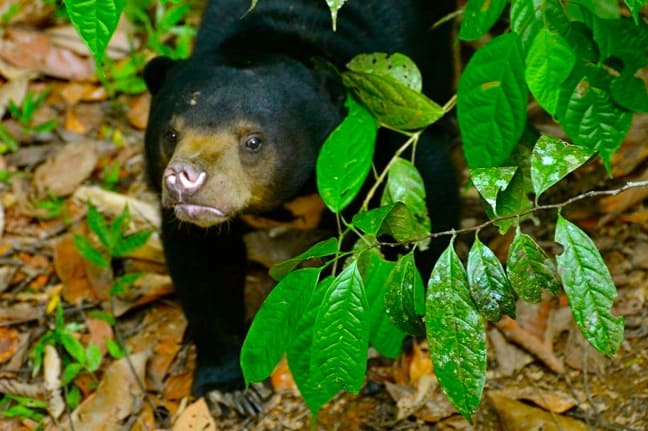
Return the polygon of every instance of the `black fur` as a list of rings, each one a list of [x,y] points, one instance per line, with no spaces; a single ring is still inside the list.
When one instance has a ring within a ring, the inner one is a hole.
[[[251,118],[264,127],[282,162],[274,169],[282,171],[276,179],[276,204],[294,197],[311,185],[316,157],[324,138],[342,118],[340,83],[329,74],[313,70],[311,59],[319,56],[341,69],[356,54],[366,52],[402,52],[413,58],[423,71],[425,92],[443,104],[451,92],[448,29],[426,31],[434,20],[453,9],[452,2],[427,0],[353,0],[344,5],[338,17],[337,32],[332,32],[330,15],[324,0],[261,0],[255,9],[245,16],[249,0],[211,0],[205,13],[192,57],[182,62],[156,58],[146,67],[145,78],[153,97],[146,137],[147,173],[154,189],[160,192],[163,187],[163,172],[174,151],[174,140],[165,137],[172,117],[181,116],[189,128],[207,133],[225,127],[236,119]],[[207,228],[179,222],[172,209],[164,208],[162,234],[168,266],[198,350],[198,366],[194,379],[193,394],[201,395],[210,390],[233,391],[244,387],[238,360],[244,333],[243,289],[247,254],[241,237],[246,228],[237,217],[221,225]],[[458,205],[455,179],[443,137],[440,133],[426,133],[418,146],[417,165],[426,182],[427,199],[434,230],[447,229],[456,223]],[[388,132],[381,132],[378,151],[386,159],[403,139]],[[428,274],[443,242],[437,242],[431,251],[419,258],[422,271]],[[190,96],[198,91],[205,97],[197,104],[189,103]]]

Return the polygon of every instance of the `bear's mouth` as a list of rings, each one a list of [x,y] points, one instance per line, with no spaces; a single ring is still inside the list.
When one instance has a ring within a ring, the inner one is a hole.
[[[221,210],[217,208],[209,206],[185,203],[177,203],[171,206],[173,206],[176,217],[180,220],[193,223],[203,227],[217,224],[226,221],[228,218],[227,214]]]

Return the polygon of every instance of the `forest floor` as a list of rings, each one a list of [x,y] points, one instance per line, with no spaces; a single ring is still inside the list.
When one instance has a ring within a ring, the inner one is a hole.
[[[185,335],[186,322],[172,291],[156,230],[159,225],[156,199],[146,186],[143,175],[143,136],[150,98],[145,92],[110,96],[94,78],[93,63],[71,27],[45,25],[50,9],[25,16],[21,25],[8,25],[0,37],[0,250],[0,395],[0,430],[226,430],[309,430],[311,418],[283,362],[270,379],[274,389],[258,419],[212,418],[204,401],[189,397],[195,351]],[[359,395],[340,394],[319,413],[316,430],[648,430],[648,211],[645,207],[648,189],[636,188],[615,196],[581,200],[565,209],[564,214],[588,232],[599,247],[619,292],[612,312],[625,318],[625,340],[616,355],[602,357],[585,342],[575,326],[564,296],[548,296],[538,305],[518,304],[518,320],[504,319],[488,328],[488,379],[483,399],[472,425],[454,411],[437,384],[425,341],[411,340],[406,351],[394,362],[371,353],[365,386]],[[560,202],[586,191],[615,189],[630,181],[648,180],[648,116],[637,116],[628,137],[614,159],[612,179],[597,162],[590,163],[547,194],[550,201]],[[131,217],[124,233],[154,231],[144,246],[113,260],[113,264],[103,269],[82,256],[75,245],[75,234],[96,242],[86,221],[88,200],[112,223],[128,203]],[[252,263],[245,288],[250,315],[273,285],[266,271],[267,265],[283,260],[314,240],[307,230],[277,235],[277,230],[260,230],[246,237]],[[545,212],[523,225],[547,250],[559,251],[552,238],[555,213]],[[473,226],[486,219],[475,191],[462,188],[462,226]],[[114,63],[126,67],[131,45],[127,28],[120,28],[110,47]],[[480,238],[504,259],[511,237],[486,230]],[[533,107],[528,110],[535,127],[559,137],[563,133]],[[461,256],[466,256],[470,238],[464,237],[456,244]],[[457,156],[460,173],[466,175]]]

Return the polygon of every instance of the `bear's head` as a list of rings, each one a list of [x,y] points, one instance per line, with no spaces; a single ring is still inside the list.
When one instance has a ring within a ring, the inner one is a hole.
[[[319,149],[328,134],[341,119],[339,95],[333,95],[318,74],[299,62],[285,57],[260,58],[239,65],[193,57],[179,63],[160,57],[149,62],[145,71],[145,80],[153,96],[145,140],[148,173],[155,189],[160,192],[162,205],[174,209],[177,219],[204,227],[216,225],[242,213],[259,213],[271,210],[298,194],[313,173]]]

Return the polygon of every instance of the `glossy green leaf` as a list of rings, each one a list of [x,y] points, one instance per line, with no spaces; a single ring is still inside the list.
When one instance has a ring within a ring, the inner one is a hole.
[[[611,94],[613,99],[616,103],[624,108],[634,112],[648,112],[648,91],[645,81],[629,73],[624,72],[613,80],[610,87]]]
[[[592,150],[574,145],[570,145],[560,139],[549,136],[541,136],[534,147],[531,157],[531,176],[534,190],[536,195],[536,199],[545,191],[557,183],[568,174],[584,164],[594,155]]]
[[[376,236],[383,232],[383,225],[391,213],[398,207],[404,207],[404,203],[396,203],[384,206],[383,206],[366,211],[357,213],[352,220],[352,224],[357,228],[361,230],[367,235]]]
[[[489,320],[493,322],[499,321],[504,313],[515,318],[515,298],[509,281],[501,264],[493,252],[476,237],[468,256],[467,271],[471,296],[479,311]]]
[[[106,221],[104,218],[94,205],[88,204],[87,222],[90,229],[97,237],[102,245],[107,249],[111,249],[113,241],[110,234]]]
[[[609,92],[610,84],[613,78],[604,69],[591,65],[575,68],[573,75],[561,87],[559,107],[557,116],[565,131],[575,144],[580,145],[590,150],[599,152],[609,171],[611,157],[621,144],[629,129],[633,114],[615,105]]]
[[[294,257],[274,265],[270,268],[269,273],[272,278],[278,281],[280,280],[302,262],[311,258],[316,258],[334,255],[338,250],[338,240],[334,236],[325,240],[318,242],[302,253]]]
[[[373,53],[371,54],[360,54],[356,56],[347,64],[347,68],[354,72],[390,77],[402,84],[417,92],[422,92],[422,76],[417,66],[410,58],[403,54],[399,53],[390,54],[382,53]]]
[[[127,255],[131,253],[145,245],[148,240],[153,232],[152,230],[147,230],[145,231],[140,231],[123,238],[120,238],[114,245],[111,251],[113,256],[118,256],[116,257]]]
[[[61,385],[66,386],[73,381],[76,376],[85,368],[81,363],[76,362],[72,362],[66,365],[61,376]]]
[[[527,89],[523,78],[524,70],[522,49],[519,36],[513,32],[495,37],[473,55],[460,79],[457,97],[457,114],[463,142],[463,150],[470,168],[489,167],[500,166],[509,156],[523,133],[526,121]]]
[[[641,9],[645,6],[648,2],[647,0],[624,0],[625,3],[630,11],[634,21],[638,25],[639,23],[639,17]]]
[[[288,364],[294,379],[305,402],[315,416],[321,407],[338,393],[340,389],[339,385],[324,381],[320,369],[312,366],[314,325],[321,306],[324,302],[325,295],[333,281],[333,277],[327,277],[318,284],[312,292],[304,312],[296,322],[294,336],[287,350],[287,356]]]
[[[396,327],[388,317],[385,307],[385,293],[387,288],[389,276],[395,266],[395,262],[385,261],[377,250],[371,249],[361,255],[358,259],[358,266],[363,279],[367,298],[370,333],[369,334],[369,343],[383,356],[390,358],[395,358],[400,354],[403,341],[407,334]]]
[[[463,19],[459,33],[459,38],[463,40],[474,41],[484,36],[497,21],[501,15],[503,10],[507,3],[507,0],[468,0],[464,9]]]
[[[495,215],[497,215],[497,199],[500,192],[508,187],[517,170],[517,167],[495,167],[491,168],[476,168],[470,170],[470,175],[471,181],[484,200],[490,205]]]
[[[86,349],[86,367],[89,372],[93,372],[99,369],[103,358],[103,354],[100,348],[95,343],[90,343]]]
[[[337,387],[356,394],[361,389],[364,377],[368,352],[369,334],[369,321],[367,311],[368,306],[362,279],[358,270],[357,261],[351,261],[335,279],[328,288],[316,319],[314,329],[311,363],[311,369],[318,368],[322,379],[322,385],[328,388]]]
[[[347,0],[326,0],[326,2],[329,7],[331,15],[332,21],[332,25],[333,31],[336,31],[337,17],[338,12],[341,7],[345,4]]]
[[[84,259],[97,266],[101,268],[107,268],[109,264],[108,259],[98,250],[90,243],[88,239],[84,237],[74,233],[73,240],[76,248]]]
[[[610,355],[616,352],[623,340],[623,318],[611,314],[611,308],[617,293],[611,276],[594,242],[579,228],[559,215],[556,227],[555,241],[562,245],[564,249],[563,253],[557,256],[557,267],[576,323],[585,337],[596,349],[605,354]]]
[[[463,266],[451,244],[441,255],[431,274],[427,290],[425,321],[426,332],[435,373],[442,388],[451,402],[464,417],[470,421],[472,415],[478,408],[486,379],[486,366],[487,360],[485,327],[482,318],[475,308],[470,297],[467,276]]]
[[[535,0],[511,0],[510,12],[509,17],[511,30],[519,35],[524,51],[527,52],[538,32],[543,28],[542,15],[542,9],[537,6]]]
[[[420,317],[424,314],[424,285],[415,263],[413,252],[400,257],[390,274],[387,280],[387,287],[385,295],[385,307],[387,315],[396,327],[407,333],[414,335],[418,335],[423,333],[424,327]]]
[[[424,128],[440,119],[444,115],[443,108],[421,93],[416,91],[388,76],[349,71],[342,74],[343,82],[377,119],[382,124],[398,130],[411,130]]]
[[[86,360],[85,350],[81,342],[69,333],[65,332],[60,335],[60,340],[66,352],[75,360],[81,364],[85,364]]]
[[[429,233],[431,229],[431,222],[427,211],[425,186],[422,177],[414,165],[408,160],[401,158],[397,158],[389,170],[388,174],[387,183],[381,197],[381,206],[388,205],[397,202],[401,202],[406,205],[410,213],[414,218],[415,223],[412,227],[410,238],[422,237]],[[430,239],[426,239],[417,243],[420,249],[426,249]]]
[[[65,5],[71,22],[98,62],[102,60],[106,48],[118,24],[126,0],[88,0],[82,1],[64,0]]]
[[[624,64],[624,69],[632,73],[639,69],[648,65],[648,54],[645,47],[648,46],[648,24],[641,20],[636,24],[629,19],[595,19],[593,31],[593,36],[600,52],[600,59],[603,60],[613,57],[621,59]]]
[[[317,283],[321,268],[307,268],[292,272],[282,279],[270,293],[255,316],[242,347],[241,354],[241,365],[244,377],[247,383],[262,381],[270,375],[295,336],[295,323],[303,313],[310,295]]]
[[[328,137],[322,147],[316,165],[317,187],[324,202],[331,211],[339,212],[349,205],[360,190],[370,170],[377,131],[377,123],[371,114],[351,97],[347,97],[346,105],[349,111],[347,116],[342,122]]]
[[[525,76],[529,89],[541,106],[548,112],[554,116],[559,96],[559,87],[568,77],[575,63],[575,57],[567,43],[560,35],[553,33],[546,29],[542,29],[537,35],[532,43],[526,59],[526,65]]]
[[[556,268],[553,262],[545,252],[529,235],[522,233],[518,227],[514,239],[509,248],[506,271],[512,287],[519,297],[528,302],[536,303],[541,300],[542,290],[546,289],[557,295],[560,288],[560,282]]]
[[[619,4],[617,0],[571,0],[571,4],[578,5],[586,8],[597,16],[601,18],[616,19],[620,17],[620,13]]]

